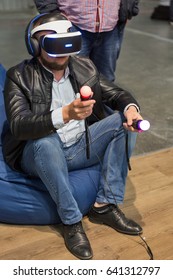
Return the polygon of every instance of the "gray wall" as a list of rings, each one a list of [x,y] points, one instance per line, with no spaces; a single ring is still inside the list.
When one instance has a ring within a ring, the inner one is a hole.
[[[0,12],[5,11],[22,11],[26,10],[31,9],[34,7],[34,3],[33,0],[0,0]]]
[[[169,6],[170,4],[170,0],[160,0],[160,3],[158,4],[165,6]]]

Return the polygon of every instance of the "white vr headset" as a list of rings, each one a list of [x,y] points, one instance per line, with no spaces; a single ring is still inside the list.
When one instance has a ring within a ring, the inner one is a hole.
[[[78,31],[71,31],[71,29],[72,25],[70,21],[66,20],[56,20],[58,21],[54,21],[42,24],[34,28],[31,32],[31,38],[36,32],[43,31],[49,31],[54,33],[47,34],[40,37],[40,46],[46,51],[49,56],[55,57],[59,57],[77,54],[80,52],[81,48],[81,33]]]

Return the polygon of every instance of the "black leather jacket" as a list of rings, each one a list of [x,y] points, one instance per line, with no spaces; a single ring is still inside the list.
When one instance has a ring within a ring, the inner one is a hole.
[[[20,170],[20,160],[24,146],[27,140],[41,138],[55,132],[55,129],[52,123],[50,107],[52,98],[52,89],[53,75],[42,66],[37,59],[33,59],[24,61],[18,65],[9,69],[7,75],[4,92],[4,98],[8,124],[4,128],[3,139],[3,149],[5,160],[13,169]],[[93,113],[88,119],[89,125],[104,118],[104,105],[108,106],[114,110],[118,110],[122,112],[129,103],[134,103],[139,106],[137,102],[129,92],[125,91],[111,82],[100,76],[93,63],[89,59],[74,56],[69,58],[70,79],[76,93],[79,92],[80,86],[87,85],[91,87],[94,94],[93,97],[97,102],[94,106]]]

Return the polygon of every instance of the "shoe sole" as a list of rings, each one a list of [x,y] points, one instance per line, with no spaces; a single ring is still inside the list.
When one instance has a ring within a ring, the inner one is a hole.
[[[127,232],[128,231],[125,232],[118,229],[114,228],[111,226],[103,222],[99,222],[96,220],[92,218],[88,217],[90,222],[94,223],[99,224],[105,225],[117,231],[118,232],[129,235],[137,235],[135,236],[139,235],[143,233],[143,231],[137,232],[139,233]]]
[[[67,243],[65,243],[67,250],[73,255],[79,259],[84,260],[89,260],[93,258],[93,252],[90,256],[86,257],[82,257],[76,254],[71,250],[70,250],[66,244]]]

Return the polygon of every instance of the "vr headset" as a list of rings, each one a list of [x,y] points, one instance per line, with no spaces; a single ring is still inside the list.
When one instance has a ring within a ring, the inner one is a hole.
[[[51,32],[47,34],[40,37],[39,42],[40,47],[44,49],[49,56],[54,57],[60,57],[77,54],[80,52],[82,39],[81,38],[81,33],[78,31],[73,31],[71,30],[72,26],[71,22],[67,20],[56,20],[50,22],[44,23],[36,27],[31,30],[31,38],[34,38],[34,34],[41,31],[47,31]]]

